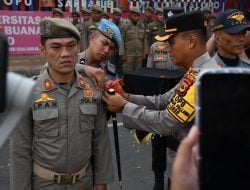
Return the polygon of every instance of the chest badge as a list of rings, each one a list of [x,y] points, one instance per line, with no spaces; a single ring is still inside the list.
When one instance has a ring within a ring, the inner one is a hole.
[[[83,96],[86,98],[92,98],[94,95],[92,88],[87,84],[86,83],[85,88],[83,91]]]
[[[42,93],[40,97],[41,98],[39,98],[35,101],[36,103],[50,101],[56,100],[54,99],[49,97],[47,93]]]
[[[52,85],[50,80],[46,79],[44,81],[44,89],[47,90],[51,90],[52,89]]]

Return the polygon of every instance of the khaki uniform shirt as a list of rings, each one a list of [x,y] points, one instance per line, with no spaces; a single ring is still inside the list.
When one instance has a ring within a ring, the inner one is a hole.
[[[157,21],[153,21],[155,22],[150,23],[146,29],[147,41],[148,47],[149,49],[151,45],[155,42],[156,42],[155,37],[156,35],[160,35],[164,33],[165,29],[164,23],[161,23]]]
[[[148,53],[146,36],[145,32],[144,28],[145,29],[143,24],[139,22],[135,25],[129,20],[125,23],[124,24],[121,30],[122,40],[121,46],[120,49],[120,55],[133,56],[142,56],[147,54]]]
[[[101,99],[102,93],[96,90],[89,79],[78,74],[77,72],[76,79],[73,83],[67,90],[52,81],[46,69],[37,79],[37,85],[32,98],[32,103],[29,112],[25,114],[22,122],[15,132],[11,140],[11,189],[16,190],[67,190],[85,190],[93,189],[93,184],[106,184],[112,182],[113,178],[113,174],[110,145],[108,131],[106,125],[106,114]],[[32,173],[32,165],[33,161],[43,167],[56,172],[69,173],[74,173],[79,171],[88,163],[87,174],[74,184],[66,185],[57,184],[52,181],[46,180]]]
[[[88,48],[89,44],[89,40],[90,34],[94,32],[97,28],[99,24],[99,22],[95,22],[91,19],[83,23],[83,26],[84,30],[81,35],[81,41],[80,43],[81,47],[80,51],[83,51]]]
[[[149,132],[166,136],[171,135],[179,140],[183,139],[187,134],[190,128],[193,124],[195,111],[195,104],[194,100],[195,92],[195,80],[198,73],[204,69],[209,68],[218,67],[218,66],[214,59],[210,57],[207,52],[196,59],[193,63],[192,68],[186,73],[181,81],[172,89],[164,94],[156,96],[150,96],[134,95],[134,102],[132,103],[130,102],[125,104],[122,114],[124,126],[131,129],[143,130]],[[171,174],[172,163],[175,156],[175,151],[168,149],[167,160],[167,173],[170,178]]]

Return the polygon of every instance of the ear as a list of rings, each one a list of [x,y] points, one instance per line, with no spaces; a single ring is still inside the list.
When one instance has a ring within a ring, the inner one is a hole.
[[[194,48],[197,42],[197,40],[198,40],[196,35],[194,34],[190,34],[189,37],[189,43],[188,47],[191,49]]]
[[[43,45],[39,45],[39,47],[40,55],[45,58],[46,58],[46,51],[44,46]]]
[[[216,32],[214,34],[214,40],[216,44],[220,45],[221,43],[221,35],[220,31]]]

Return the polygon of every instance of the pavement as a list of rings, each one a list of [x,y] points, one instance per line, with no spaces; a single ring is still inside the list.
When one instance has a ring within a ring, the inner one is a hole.
[[[135,144],[132,131],[127,129],[123,127],[123,124],[119,113],[117,117],[118,119],[118,129],[120,148],[121,166],[122,174],[123,190],[153,190],[154,178],[153,173],[151,169],[151,164],[152,160],[151,153],[151,143],[139,146],[140,145]],[[7,142],[5,146],[0,151],[0,190],[9,190],[9,170],[10,166],[9,155],[9,142]],[[113,162],[115,179],[113,183],[109,185],[108,190],[119,190],[117,170],[115,152],[114,143],[113,128],[111,122],[109,121],[108,125],[111,142],[112,152],[112,158]]]

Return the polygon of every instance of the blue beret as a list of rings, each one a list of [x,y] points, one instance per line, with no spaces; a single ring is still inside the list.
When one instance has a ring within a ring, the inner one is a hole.
[[[119,28],[112,22],[106,19],[101,19],[101,20],[98,26],[98,30],[105,36],[115,43],[118,48],[120,47],[121,41],[121,34]]]

